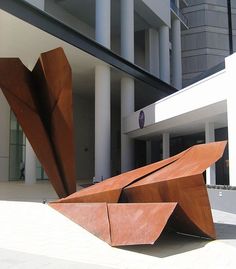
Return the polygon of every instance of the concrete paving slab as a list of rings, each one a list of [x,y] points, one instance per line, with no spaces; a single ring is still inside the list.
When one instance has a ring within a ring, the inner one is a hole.
[[[152,246],[137,246],[117,248],[111,247],[45,204],[40,203],[26,202],[0,201],[0,268],[84,268],[96,268],[100,269],[115,268],[147,269],[158,268],[227,268],[236,268],[235,252],[236,254],[235,235],[236,219],[235,215],[223,212],[213,211],[214,218],[220,225],[225,224],[233,226],[229,230],[226,225],[223,229],[216,228],[221,239],[213,241],[173,234],[164,235]]]
[[[0,181],[0,200],[15,201],[41,202],[46,201],[52,201],[58,199],[58,196],[52,186],[49,180],[39,180],[34,184],[27,184],[26,185],[24,181],[17,180],[19,181]],[[77,190],[81,189],[82,188],[78,183],[77,186]]]
[[[4,249],[0,249],[0,267],[6,269],[4,268],[31,269],[40,269],[44,268],[51,269],[66,269],[64,268],[73,269],[107,269],[111,267],[101,266],[97,264],[92,264],[79,262],[75,262],[61,259],[57,258],[53,258],[45,256],[32,254],[16,251]]]

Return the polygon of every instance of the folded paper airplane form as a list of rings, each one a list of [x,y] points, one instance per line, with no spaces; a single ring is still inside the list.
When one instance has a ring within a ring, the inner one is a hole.
[[[75,193],[67,197],[51,203],[49,205],[98,237],[113,246],[144,244],[153,244],[158,238],[166,226],[170,227],[177,232],[214,239],[216,237],[207,191],[202,173],[222,156],[226,145],[226,141],[197,145],[190,148],[177,155],[167,159],[114,177]]]
[[[93,234],[113,246],[141,244],[153,244],[158,238],[165,227],[170,227],[178,232],[215,239],[215,231],[206,187],[203,176],[203,172],[221,157],[226,145],[226,141],[197,145],[192,147],[170,158],[119,175],[80,191],[76,193],[75,168],[75,153],[72,108],[72,89],[71,68],[61,47],[47,52],[42,53],[33,70],[28,70],[18,58],[0,58],[0,86],[11,108],[15,114],[21,126],[58,195],[61,199],[50,204],[50,206],[80,225]]]
[[[19,58],[0,58],[0,87],[25,134],[47,174],[51,182],[59,197],[64,197],[76,191],[75,168],[73,118],[72,111],[72,80],[71,69],[66,57],[62,48],[59,48],[43,53],[41,55],[32,71],[25,67]]]

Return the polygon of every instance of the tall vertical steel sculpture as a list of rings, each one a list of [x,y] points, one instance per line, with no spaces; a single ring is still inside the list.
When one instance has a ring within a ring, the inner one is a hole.
[[[0,86],[10,106],[39,159],[59,197],[64,197],[76,191],[74,140],[72,106],[72,80],[71,69],[66,57],[62,48],[58,48],[41,54],[41,55],[32,71],[28,70],[18,58],[0,58]]]
[[[153,244],[158,238],[167,225],[178,232],[206,237],[215,239],[215,231],[206,188],[202,173],[222,156],[226,143],[225,141],[199,145],[194,146],[170,158],[114,177],[80,191],[76,193],[75,174],[75,163],[72,110],[71,69],[62,48],[59,48],[42,54],[32,71],[28,70],[19,59],[15,58],[0,59],[0,86],[27,137],[50,179],[57,193],[63,199],[50,203],[50,206],[60,212],[92,233],[113,246],[140,244]]]

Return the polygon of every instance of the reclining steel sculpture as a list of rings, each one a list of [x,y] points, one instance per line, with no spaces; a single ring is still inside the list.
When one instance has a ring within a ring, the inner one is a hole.
[[[59,197],[67,197],[51,203],[49,205],[98,237],[113,246],[141,244],[153,244],[158,238],[166,226],[170,226],[174,231],[215,239],[215,231],[207,191],[202,173],[222,156],[226,145],[226,141],[197,145],[192,147],[170,158],[119,175],[77,192],[75,188],[75,165],[73,131],[72,107],[71,70],[62,49],[60,48],[42,54],[34,69],[31,73],[18,59],[0,59],[0,86],[25,133],[50,179]]]
[[[86,229],[100,238],[113,246],[140,244],[152,244],[156,241],[167,224],[175,231],[214,239],[216,235],[212,218],[208,196],[202,172],[213,163],[221,157],[227,142],[216,142],[194,146],[183,152],[168,159],[125,173],[107,180],[75,193],[65,198],[49,204],[54,208]]]

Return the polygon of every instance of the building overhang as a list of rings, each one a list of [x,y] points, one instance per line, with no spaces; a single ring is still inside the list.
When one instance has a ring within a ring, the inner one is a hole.
[[[148,22],[149,25],[154,28],[158,28],[163,25],[167,25],[170,29],[171,26],[170,9],[170,3],[169,1],[157,0],[154,1],[150,0],[135,0],[135,11]]]
[[[93,40],[83,35],[74,29],[39,9],[24,1],[14,0],[10,0],[6,1],[0,1],[0,9],[7,12],[28,23],[56,37],[81,50],[89,54],[106,63],[132,77],[156,88],[159,92],[164,94],[165,96],[173,93],[177,91],[175,88],[159,79],[151,74],[145,70],[121,57],[105,47],[104,47]]]
[[[225,70],[217,73],[176,93],[156,102],[153,104],[133,113],[126,118],[124,124],[126,134],[133,138],[142,139],[154,138],[157,137],[163,133],[167,132],[174,136],[184,135],[204,131],[206,122],[214,122],[216,128],[227,127],[227,104],[228,92],[225,88],[226,82],[227,84],[228,75]],[[140,128],[139,119],[141,110],[145,120],[143,128]]]

